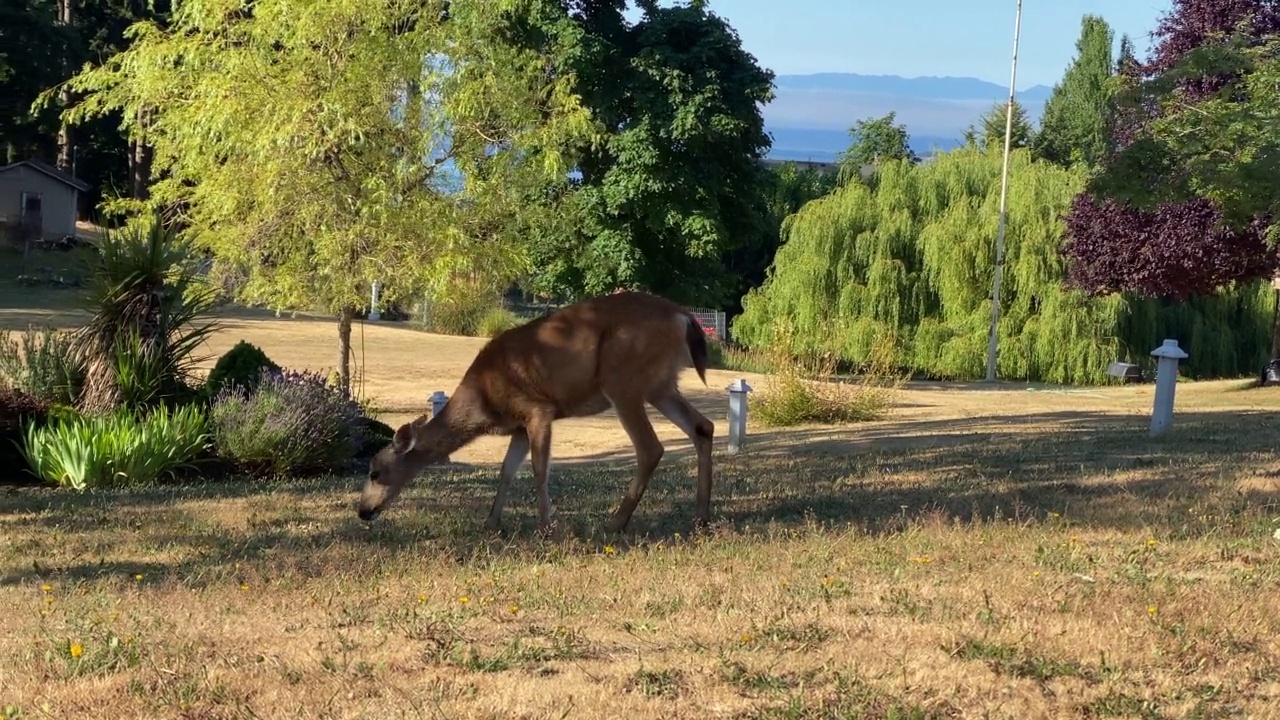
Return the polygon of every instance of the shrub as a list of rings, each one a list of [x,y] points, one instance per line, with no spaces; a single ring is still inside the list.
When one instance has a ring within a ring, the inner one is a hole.
[[[147,220],[133,220],[122,229],[109,231],[98,244],[99,251],[91,262],[88,304],[93,316],[76,334],[76,348],[85,361],[88,375],[80,406],[92,411],[107,411],[132,403],[145,408],[190,394],[189,373],[200,359],[194,354],[214,327],[214,323],[200,319],[217,307],[217,293],[198,275],[197,259],[158,216]]]
[[[890,378],[887,369],[891,354],[881,347],[857,381],[835,380],[836,358],[828,352],[818,356],[798,356],[784,350],[773,351],[771,361],[776,373],[770,376],[752,404],[752,416],[766,426],[781,427],[811,423],[826,424],[841,424],[871,421],[883,417],[902,378]],[[776,348],[790,348],[789,335],[774,344]]]
[[[759,351],[735,347],[726,347],[719,341],[708,338],[708,359],[710,367],[731,371],[767,374],[773,372],[773,361],[769,356]]]
[[[28,426],[44,424],[50,412],[49,406],[44,400],[18,388],[0,387],[0,472],[6,480],[37,479],[26,471],[26,461],[22,451],[25,441],[25,431]]]
[[[488,315],[501,308],[497,295],[487,292],[482,288],[462,287],[454,290],[453,294],[441,300],[424,302],[420,307],[419,323],[427,331],[440,334],[463,336],[476,336],[480,334],[481,323]]]
[[[85,382],[85,369],[75,356],[72,336],[68,333],[59,333],[47,326],[39,329],[29,328],[16,339],[9,330],[0,331],[0,381],[51,404],[73,404],[79,396]]]
[[[277,372],[262,372],[256,389],[228,387],[215,397],[209,414],[217,453],[251,474],[280,474],[330,470],[353,458],[365,442],[365,422],[359,405],[325,382],[322,376],[308,372],[283,371]]]
[[[207,377],[205,387],[206,397],[213,398],[220,394],[226,387],[237,387],[253,390],[264,370],[278,374],[282,369],[267,356],[263,350],[247,341],[241,340],[219,358]]]
[[[33,472],[47,481],[76,490],[152,482],[181,468],[197,457],[206,447],[208,435],[205,415],[199,406],[189,405],[176,410],[160,407],[141,416],[124,409],[102,416],[83,416],[52,421],[43,427],[28,425],[24,455]]]
[[[493,307],[480,318],[475,328],[475,334],[480,337],[493,337],[504,331],[517,327],[522,324],[522,320],[511,311],[503,307]]]

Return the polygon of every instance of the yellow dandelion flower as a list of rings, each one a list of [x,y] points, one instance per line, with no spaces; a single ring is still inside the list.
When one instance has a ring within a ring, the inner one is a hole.
[[[748,643],[752,641],[752,636],[748,634],[743,634],[740,639],[743,644]]]
[[[1158,611],[1156,606],[1152,605],[1147,608],[1149,616],[1155,616]]]
[[[615,552],[615,548],[611,545],[606,545],[604,548],[604,553],[607,555],[613,555]]]
[[[45,603],[50,604],[54,602],[54,598],[50,595],[46,595],[45,598]]]
[[[518,605],[511,605],[509,608],[510,613],[514,615],[518,613],[520,609]]]
[[[52,587],[50,584],[46,583],[41,586],[43,587],[42,588],[43,592],[48,593],[52,591]]]
[[[143,574],[139,573],[138,573],[134,575],[135,582],[136,581],[141,581],[143,578]]]
[[[1049,512],[1049,517],[1056,518],[1061,516],[1058,512],[1051,512],[1053,511]]]
[[[426,598],[425,594],[419,594],[417,598],[419,604],[421,604],[425,603],[426,599]]]
[[[248,591],[250,586],[246,583],[241,583],[239,588],[243,591]]]
[[[1034,577],[1038,577],[1040,576],[1040,572],[1038,571],[1033,571],[1033,575],[1032,573],[1033,579]]]
[[[469,602],[469,598],[465,595],[458,598],[458,602],[465,604]]]
[[[1148,547],[1152,547],[1153,548],[1157,545],[1157,541],[1154,539],[1148,539],[1146,543]]]
[[[72,643],[69,648],[69,652],[72,658],[78,658],[83,655],[84,649],[82,645],[78,643]]]

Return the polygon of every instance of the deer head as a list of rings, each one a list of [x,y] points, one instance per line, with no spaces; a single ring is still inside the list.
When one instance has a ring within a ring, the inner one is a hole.
[[[371,460],[369,474],[358,502],[358,515],[362,520],[371,521],[394,502],[406,484],[416,476],[424,467],[444,461],[448,454],[436,450],[437,443],[433,442],[432,424],[416,420],[400,427],[395,433],[391,443],[376,454]]]

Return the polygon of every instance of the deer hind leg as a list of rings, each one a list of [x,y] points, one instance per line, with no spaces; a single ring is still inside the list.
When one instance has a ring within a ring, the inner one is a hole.
[[[622,532],[626,528],[633,513],[644,493],[651,477],[664,453],[664,448],[653,429],[645,410],[644,402],[639,399],[625,401],[613,400],[620,421],[631,440],[635,449],[637,461],[636,473],[620,505],[613,515],[608,527],[611,532]]]
[[[657,398],[652,403],[657,410],[688,435],[695,447],[698,459],[698,477],[695,512],[695,526],[704,527],[710,523],[710,501],[712,489],[712,451],[714,431],[714,424],[694,407],[686,398],[677,391],[672,392]]]
[[[549,495],[549,470],[553,415],[538,417],[527,424],[526,429],[531,456],[531,462],[537,488],[540,531],[543,535],[549,534],[553,524],[553,509]]]
[[[530,450],[530,443],[528,435],[522,427],[512,433],[508,449],[501,467],[497,490],[492,507],[485,524],[486,529],[490,531],[497,531],[500,527],[504,507],[507,501],[511,482],[528,455]]]

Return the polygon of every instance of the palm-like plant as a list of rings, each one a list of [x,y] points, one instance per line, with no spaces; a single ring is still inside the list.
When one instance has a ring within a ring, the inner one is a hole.
[[[122,228],[106,232],[91,263],[87,300],[93,318],[76,333],[76,346],[86,365],[87,376],[80,407],[86,412],[108,412],[122,405],[144,408],[168,402],[187,393],[190,367],[202,359],[194,354],[216,325],[213,321],[201,319],[216,306],[216,291],[198,275],[191,252],[159,216],[132,220]]]

